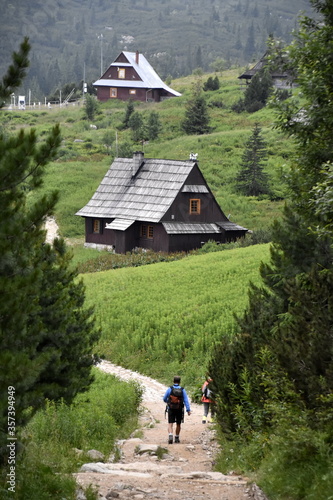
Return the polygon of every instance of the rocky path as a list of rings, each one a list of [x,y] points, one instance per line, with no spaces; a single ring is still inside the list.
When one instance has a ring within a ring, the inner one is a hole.
[[[178,444],[167,445],[167,422],[164,415],[165,405],[162,400],[166,387],[158,382],[149,378],[103,361],[99,366],[104,371],[115,375],[124,380],[135,379],[144,387],[143,410],[140,421],[141,431],[140,438],[132,438],[118,443],[121,460],[114,463],[112,459],[85,464],[76,476],[78,484],[86,486],[91,484],[97,488],[101,498],[137,499],[194,500],[198,499],[215,500],[242,500],[262,497],[254,492],[254,486],[249,487],[245,478],[231,474],[225,475],[213,471],[214,457],[218,448],[215,438],[214,424],[201,424],[202,410],[200,405],[191,404],[192,415],[185,417],[180,437],[182,441]]]
[[[46,235],[46,239],[45,241],[50,244],[52,244],[54,239],[59,236],[59,228],[55,219],[52,215],[46,219],[45,223]]]

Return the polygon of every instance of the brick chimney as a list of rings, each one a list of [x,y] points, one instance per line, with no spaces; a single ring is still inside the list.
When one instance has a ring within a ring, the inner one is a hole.
[[[133,177],[136,175],[144,160],[144,152],[140,151],[135,151],[137,152],[133,152],[132,174],[132,178]]]
[[[135,61],[138,66],[139,64],[139,51],[137,50],[136,52]]]

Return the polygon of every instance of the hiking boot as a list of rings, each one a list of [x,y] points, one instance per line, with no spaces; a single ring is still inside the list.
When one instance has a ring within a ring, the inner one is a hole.
[[[175,436],[175,443],[180,443],[180,441],[179,436]]]
[[[173,444],[173,436],[169,436],[168,440],[168,444]]]
[[[206,424],[207,419],[206,416],[203,416],[202,421],[203,424]]]

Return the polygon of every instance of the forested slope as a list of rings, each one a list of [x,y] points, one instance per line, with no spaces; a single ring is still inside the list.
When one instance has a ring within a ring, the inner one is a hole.
[[[73,82],[77,85],[84,77],[89,82],[95,81],[121,50],[139,50],[144,53],[163,78],[190,74],[194,69],[200,67],[205,71],[211,70],[211,65],[217,58],[224,60],[227,66],[248,64],[262,56],[269,33],[290,43],[290,31],[295,28],[300,11],[309,11],[309,1],[265,0],[193,0],[186,2],[175,0],[119,0],[115,1],[103,0],[60,0],[56,2],[49,0],[14,0],[10,3],[1,0],[0,59],[0,75],[9,63],[12,50],[18,46],[24,35],[29,36],[32,46],[30,70],[24,84],[25,94],[30,88],[33,100],[40,100],[66,83]]]

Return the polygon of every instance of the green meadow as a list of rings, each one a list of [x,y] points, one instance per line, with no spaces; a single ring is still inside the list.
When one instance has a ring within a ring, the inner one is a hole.
[[[249,247],[187,257],[175,262],[153,264],[136,268],[126,268],[84,275],[88,305],[95,305],[96,320],[102,331],[102,336],[97,348],[100,354],[113,362],[168,382],[175,373],[181,374],[187,385],[194,386],[203,379],[211,348],[224,335],[233,335],[236,327],[234,314],[241,314],[247,302],[247,290],[249,282],[260,283],[258,263],[269,259],[269,245],[255,245]]]

